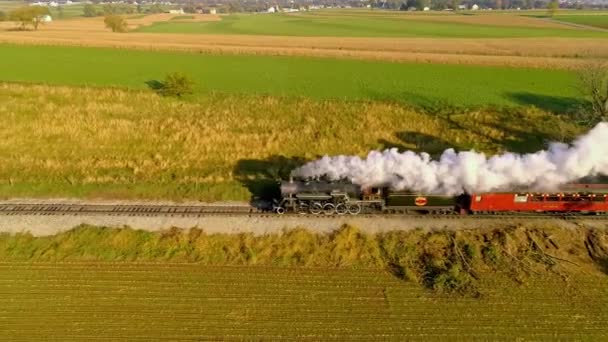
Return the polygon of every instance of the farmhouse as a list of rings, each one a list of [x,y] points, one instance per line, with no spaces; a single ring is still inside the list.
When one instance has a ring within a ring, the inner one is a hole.
[[[181,7],[180,9],[177,9],[169,10],[170,15],[171,14],[183,14],[185,13],[183,9]]]

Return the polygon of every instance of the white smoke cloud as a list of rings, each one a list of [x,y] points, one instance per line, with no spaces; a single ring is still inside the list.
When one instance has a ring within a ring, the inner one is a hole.
[[[432,160],[427,153],[415,153],[411,151],[400,153],[395,148],[382,151],[371,151],[365,159],[355,156],[344,156],[326,157],[309,163],[291,172],[293,176],[301,178],[312,178],[325,177],[331,180],[347,179],[356,184],[364,186],[388,186],[397,190],[409,190],[427,193],[456,195],[465,191],[470,193],[520,189],[526,188],[549,191],[565,183],[571,182],[587,176],[608,175],[608,121],[599,124],[585,135],[578,138],[571,145],[560,143],[551,143],[548,149],[530,154],[505,153],[488,158],[485,154],[472,151],[456,152],[452,149],[445,150],[438,160]]]

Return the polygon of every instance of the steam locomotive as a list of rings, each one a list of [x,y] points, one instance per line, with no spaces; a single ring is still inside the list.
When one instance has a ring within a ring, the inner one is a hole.
[[[525,191],[509,192],[474,193],[455,196],[426,194],[404,191],[394,191],[388,188],[367,188],[345,181],[332,182],[317,180],[290,180],[280,182],[281,198],[276,200],[273,209],[277,214],[294,213],[321,215],[356,215],[362,213],[441,214],[445,215],[456,214],[462,215],[516,213],[538,213],[559,214],[563,213],[608,215],[608,184],[594,184],[586,183],[568,184],[551,193],[542,193]]]

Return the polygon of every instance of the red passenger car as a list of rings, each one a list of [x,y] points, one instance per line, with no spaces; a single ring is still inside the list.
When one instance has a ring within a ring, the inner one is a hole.
[[[489,193],[471,194],[470,213],[520,212],[557,213],[608,213],[608,184],[571,184],[560,189],[560,192],[552,193],[530,193],[526,192],[512,193]]]

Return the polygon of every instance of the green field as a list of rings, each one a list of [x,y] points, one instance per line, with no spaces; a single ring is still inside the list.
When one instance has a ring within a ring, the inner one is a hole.
[[[234,34],[265,35],[296,36],[372,37],[443,37],[466,38],[499,38],[522,37],[608,37],[606,33],[581,30],[549,28],[517,27],[482,25],[459,23],[414,20],[407,20],[406,16],[399,17],[392,15],[379,17],[363,12],[364,15],[350,16],[349,12],[332,15],[318,15],[314,12],[302,14],[297,16],[284,14],[248,14],[223,16],[221,21],[214,22],[182,23],[163,22],[140,28],[138,32],[177,33]]]
[[[608,12],[603,14],[587,15],[558,15],[553,18],[556,20],[563,21],[582,25],[586,25],[606,29],[608,29]]]
[[[26,234],[12,235],[0,234],[0,312],[4,340],[88,340],[111,336],[112,340],[189,339],[242,339],[377,340],[431,339],[530,340],[605,340],[608,336],[608,279],[601,266],[606,255],[605,232],[600,230],[543,228],[484,229],[459,232],[393,232],[372,236],[360,234],[354,228],[344,228],[330,235],[321,235],[298,229],[281,235],[254,236],[250,234],[208,235],[199,230],[180,231],[176,229],[157,233],[95,227],[85,227],[54,236],[36,238]],[[586,253],[585,244],[594,245],[593,252]]]
[[[264,94],[276,96],[294,96],[320,99],[379,100],[397,101],[418,105],[425,105],[438,102],[460,106],[542,104],[554,101],[553,110],[564,110],[563,102],[578,97],[575,74],[567,71],[500,67],[399,63],[369,61],[263,56],[217,55],[70,47],[21,46],[0,44],[3,66],[0,81],[41,82],[51,84],[117,86],[143,89],[147,87],[146,82],[162,79],[167,72],[182,71],[195,80],[198,93],[220,92],[234,94]],[[40,63],[40,56],[44,56],[45,63]]]

